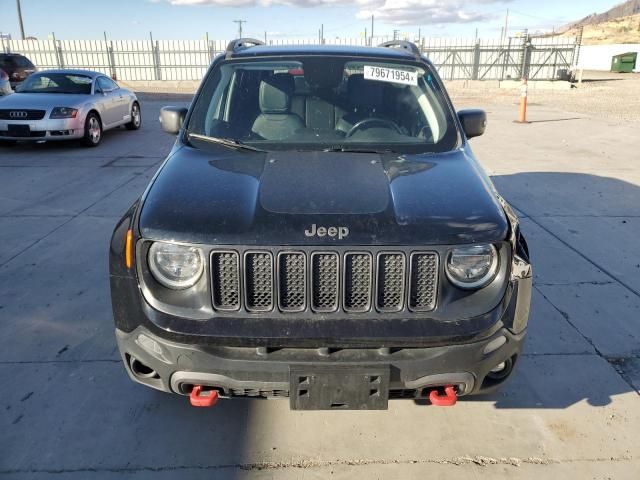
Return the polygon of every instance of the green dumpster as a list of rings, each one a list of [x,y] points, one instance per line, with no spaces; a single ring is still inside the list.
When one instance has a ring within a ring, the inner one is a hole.
[[[637,56],[637,52],[630,52],[622,54],[613,56],[612,60],[611,71],[614,72],[625,73],[629,73],[633,72],[636,66]]]

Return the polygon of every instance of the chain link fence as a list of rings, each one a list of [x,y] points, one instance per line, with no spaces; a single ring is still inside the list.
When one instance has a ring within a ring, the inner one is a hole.
[[[2,52],[24,54],[40,69],[64,68],[87,69],[99,71],[117,79],[130,81],[145,80],[200,80],[215,56],[225,51],[228,40],[154,40],[150,34],[147,40],[57,40],[54,35],[50,40],[12,40],[2,39]],[[497,40],[471,39],[473,40],[423,38],[416,42],[422,52],[428,56],[438,69],[441,76],[447,80],[498,80],[528,78],[532,80],[551,80],[562,78],[574,65],[579,53],[580,42],[573,39],[559,38],[533,38],[524,36]],[[371,39],[334,38],[324,40],[325,44],[365,46]],[[269,40],[270,45],[308,45],[319,44],[318,39],[298,40]],[[374,39],[374,45],[391,39],[378,37]]]

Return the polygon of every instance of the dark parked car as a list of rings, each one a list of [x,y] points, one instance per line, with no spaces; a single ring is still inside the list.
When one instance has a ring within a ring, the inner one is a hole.
[[[26,57],[22,55],[9,53],[11,54],[0,54],[0,68],[8,74],[11,87],[15,90],[17,86],[23,82],[28,76],[37,70],[33,63]]]
[[[220,397],[288,397],[292,409],[385,409],[389,399],[428,399],[436,405],[452,405],[459,396],[489,392],[503,383],[511,374],[522,348],[529,315],[532,275],[527,246],[514,213],[475,160],[467,139],[483,134],[487,117],[479,109],[455,112],[435,68],[410,42],[390,42],[375,48],[324,46],[270,47],[256,40],[242,39],[231,42],[225,55],[215,59],[189,109],[166,107],[160,112],[163,129],[178,136],[174,148],[145,192],[115,227],[110,248],[111,289],[117,341],[131,379],[159,390],[190,396],[192,405],[210,406]]]

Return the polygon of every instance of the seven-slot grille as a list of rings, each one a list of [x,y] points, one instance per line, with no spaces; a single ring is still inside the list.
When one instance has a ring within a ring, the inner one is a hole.
[[[292,251],[248,250],[242,254],[232,250],[220,250],[211,253],[212,298],[214,309],[221,311],[238,311],[243,308],[249,312],[268,312],[276,309],[284,313],[310,311],[320,313],[344,312],[358,313],[376,310],[380,312],[400,312],[406,310],[417,312],[431,311],[435,308],[438,285],[438,253],[429,251],[416,251],[409,253],[398,251],[383,251],[376,253],[357,251],[349,251],[342,253],[331,251]]]

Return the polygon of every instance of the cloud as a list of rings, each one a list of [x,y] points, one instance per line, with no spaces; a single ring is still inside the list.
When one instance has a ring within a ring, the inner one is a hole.
[[[170,4],[179,6],[194,5],[212,5],[230,7],[267,6],[287,6],[307,8],[330,6],[354,7],[358,9],[356,16],[359,19],[366,19],[374,15],[376,20],[387,24],[402,25],[439,25],[455,23],[468,23],[486,20],[495,17],[493,13],[482,11],[482,7],[491,4],[507,3],[513,0],[363,0],[167,0]]]
[[[373,14],[376,20],[389,24],[400,25],[439,25],[457,23],[467,23],[483,21],[494,17],[493,13],[479,10],[478,6],[494,3],[505,3],[510,0],[450,0],[446,2],[435,0],[382,0],[379,5],[366,6],[358,11],[357,18],[363,19],[370,18]]]

